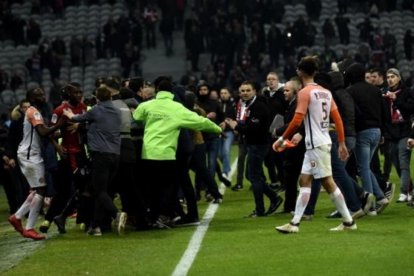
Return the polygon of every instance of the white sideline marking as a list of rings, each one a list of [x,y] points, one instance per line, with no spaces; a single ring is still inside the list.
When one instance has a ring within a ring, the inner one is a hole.
[[[187,274],[193,263],[198,253],[202,243],[204,237],[208,229],[209,225],[215,214],[220,204],[215,204],[211,203],[206,211],[200,224],[196,229],[189,243],[189,244],[180,261],[175,268],[174,273],[173,271],[172,276],[183,276]],[[229,175],[230,179],[236,170],[237,164],[237,157],[233,163]],[[219,190],[224,195],[226,188],[222,183]]]

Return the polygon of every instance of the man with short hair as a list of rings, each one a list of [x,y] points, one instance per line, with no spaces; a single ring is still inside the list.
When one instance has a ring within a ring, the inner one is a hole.
[[[209,132],[217,135],[221,133],[221,128],[212,121],[207,118],[202,117],[191,111],[179,103],[174,101],[173,86],[171,81],[168,77],[160,76],[154,83],[156,90],[156,98],[140,104],[133,114],[134,120],[143,122],[145,126],[144,131],[144,137],[142,155],[144,169],[144,181],[151,183],[150,190],[150,219],[154,226],[161,228],[168,228],[174,214],[170,207],[171,191],[174,190],[174,183],[177,179],[177,171],[176,156],[178,139],[181,128],[184,128]]]
[[[72,82],[62,88],[63,103],[55,109],[52,116],[51,123],[55,125],[59,118],[63,118],[63,123],[60,131],[62,140],[62,144],[54,143],[60,158],[59,165],[61,178],[59,182],[55,184],[56,193],[52,199],[51,203],[45,216],[45,220],[42,224],[39,229],[42,233],[46,233],[50,226],[52,219],[56,224],[60,233],[66,233],[65,226],[66,218],[76,209],[75,198],[73,192],[81,186],[75,174],[80,172],[81,168],[85,167],[87,158],[85,148],[84,140],[79,124],[69,121],[63,115],[64,109],[71,109],[74,114],[82,114],[86,112],[86,105],[82,103],[83,92],[80,88],[80,84]],[[81,216],[81,212],[79,212],[79,217]]]
[[[42,116],[38,108],[45,103],[45,98],[43,90],[39,88],[28,90],[26,98],[30,101],[31,105],[26,111],[23,126],[23,139],[19,145],[17,153],[18,161],[23,174],[26,178],[31,188],[31,192],[16,213],[9,217],[9,221],[17,231],[25,237],[35,240],[41,240],[47,237],[36,232],[34,228],[46,191],[45,168],[42,149],[42,137],[46,137],[51,134],[59,128],[62,122],[58,121],[55,125],[49,128],[45,124]],[[21,220],[25,217],[28,212],[27,227],[23,228]]]
[[[349,155],[345,143],[345,138],[343,124],[336,105],[330,91],[320,86],[314,82],[314,77],[319,68],[319,60],[315,57],[307,56],[302,58],[298,65],[297,73],[302,82],[304,87],[298,94],[297,106],[294,117],[286,130],[283,134],[273,145],[274,150],[285,146],[285,140],[294,134],[304,121],[304,124],[306,133],[305,138],[306,151],[299,182],[300,186],[299,195],[296,202],[295,213],[293,218],[290,223],[274,228],[281,233],[295,233],[299,232],[299,224],[310,198],[311,187],[313,179],[321,179],[322,185],[329,194],[331,199],[343,218],[343,222],[338,226],[330,230],[333,231],[356,230],[357,227],[346,206],[344,198],[340,190],[337,186],[332,176],[331,157],[330,153],[332,141],[329,135],[330,116],[333,120],[338,134],[338,155],[343,160],[347,159]]]
[[[283,167],[284,171],[283,173],[285,188],[285,193],[284,212],[289,213],[295,210],[295,206],[297,195],[297,186],[303,161],[305,149],[304,140],[302,139],[303,135],[299,132],[297,132],[292,140],[293,143],[297,145],[295,148],[287,149],[284,153]],[[284,87],[284,93],[285,99],[289,104],[284,114],[284,125],[276,130],[276,136],[282,135],[288,126],[294,115],[297,103],[297,94],[303,86],[298,78],[293,78],[287,82]]]
[[[69,109],[65,109],[63,114],[71,120],[78,122],[89,122],[89,129],[87,135],[90,153],[92,170],[91,175],[91,185],[93,192],[95,203],[93,217],[91,224],[88,230],[88,235],[98,236],[102,236],[101,227],[106,212],[113,218],[118,234],[122,234],[124,230],[127,217],[126,212],[119,212],[112,199],[108,194],[108,188],[113,179],[118,168],[120,152],[121,140],[120,132],[121,126],[121,117],[120,110],[114,106],[112,101],[111,92],[104,83],[96,89],[96,96],[98,101],[97,105],[85,113],[76,115]]]
[[[397,202],[404,202],[411,201],[413,187],[410,174],[410,169],[411,151],[407,148],[407,144],[411,129],[410,118],[414,113],[414,92],[405,86],[404,82],[401,81],[401,76],[399,70],[395,68],[391,68],[387,70],[386,75],[389,89],[385,95],[385,98],[387,107],[386,110],[387,114],[390,119],[390,123],[386,125],[390,135],[390,144],[392,161],[400,178],[400,194]]]
[[[256,90],[251,82],[246,81],[241,84],[239,90],[242,103],[239,111],[236,120],[228,118],[225,121],[228,126],[242,135],[246,143],[247,151],[246,176],[252,185],[255,203],[255,209],[247,217],[262,217],[274,213],[284,200],[279,196],[266,184],[263,169],[263,162],[269,150],[269,134],[268,132],[271,120],[266,104],[256,94]],[[265,210],[263,198],[263,194],[267,196],[271,202],[267,211]]]
[[[287,103],[284,98],[284,94],[283,89],[284,84],[279,82],[279,78],[276,72],[268,72],[266,79],[266,87],[262,91],[263,95],[267,101],[267,107],[269,111],[270,120],[272,121],[277,114],[283,114],[287,107]],[[284,186],[283,179],[283,154],[274,152],[269,148],[264,163],[267,168],[269,177],[270,178],[271,186],[276,188],[280,188]],[[269,132],[268,137],[269,141],[271,138]],[[270,142],[269,147],[271,147]]]

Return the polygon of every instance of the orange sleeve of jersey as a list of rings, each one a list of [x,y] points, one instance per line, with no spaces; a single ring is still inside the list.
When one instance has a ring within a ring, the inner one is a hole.
[[[307,112],[308,107],[310,102],[310,90],[305,87],[306,88],[304,88],[298,92],[297,100],[297,104],[296,108],[295,113],[300,113],[305,115]]]
[[[38,126],[36,125],[44,124],[43,118],[40,112],[36,109],[32,107],[26,111],[26,115],[28,120],[32,125],[34,127]]]
[[[337,108],[335,109],[331,109],[330,115],[335,124],[335,126],[338,136],[338,141],[340,142],[344,142],[345,140],[345,136],[343,124],[340,114]]]
[[[282,136],[285,140],[286,139],[290,137],[294,134],[301,125],[304,118],[305,114],[300,113],[296,112],[292,120],[289,124],[287,129],[285,131]]]

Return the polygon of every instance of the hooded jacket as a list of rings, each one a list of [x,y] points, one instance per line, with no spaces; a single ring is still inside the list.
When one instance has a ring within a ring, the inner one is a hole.
[[[383,130],[383,124],[385,120],[385,112],[380,89],[371,84],[365,82],[365,69],[363,65],[359,63],[355,63],[346,69],[345,74],[345,79],[350,85],[346,90],[353,98],[355,106],[355,118],[358,118],[355,122],[355,128],[357,133],[364,130],[372,128],[379,128]]]
[[[336,103],[338,107],[343,123],[345,132],[345,136],[356,136],[355,125],[355,106],[354,101],[350,94],[344,89],[344,79],[342,73],[338,72],[330,72],[328,73],[331,78],[331,87],[333,96]]]

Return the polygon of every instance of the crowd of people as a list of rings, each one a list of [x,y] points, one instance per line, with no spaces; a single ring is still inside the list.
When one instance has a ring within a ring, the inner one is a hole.
[[[328,70],[332,61],[351,57],[367,67],[396,67],[401,56],[397,51],[397,30],[388,27],[380,28],[373,24],[373,18],[378,18],[383,11],[391,12],[399,9],[413,10],[412,1],[403,1],[402,6],[397,6],[396,1],[373,1],[365,2],[362,8],[357,1],[338,1],[338,13],[330,18],[326,18],[319,28],[315,23],[320,19],[322,6],[320,0],[296,1],[305,4],[307,15],[301,15],[293,20],[285,19],[285,1],[188,1],[125,1],[126,13],[118,18],[109,17],[106,22],[102,22],[102,30],[97,31],[94,36],[72,37],[69,42],[64,42],[62,37],[48,37],[42,34],[42,26],[33,18],[26,21],[11,13],[10,7],[13,1],[4,1],[3,9],[0,14],[3,19],[0,25],[0,40],[12,40],[16,46],[22,44],[40,46],[26,61],[28,77],[3,71],[0,75],[0,89],[24,87],[25,83],[31,80],[42,84],[41,73],[45,68],[50,71],[52,82],[61,78],[60,69],[65,66],[63,61],[69,56],[70,66],[86,66],[93,65],[96,59],[116,57],[121,59],[123,70],[121,74],[125,78],[135,75],[142,75],[141,64],[144,58],[143,50],[159,47],[157,33],[161,35],[167,57],[174,54],[174,37],[177,32],[183,31],[186,50],[186,58],[191,65],[189,75],[200,74],[212,85],[228,85],[234,90],[238,89],[241,79],[259,79],[273,68],[279,68],[281,79],[288,80],[295,75],[295,64],[304,56],[310,54],[318,54],[322,61],[324,70]],[[32,7],[31,14],[53,13],[57,16],[63,16],[66,7],[79,4],[89,5],[106,3],[113,4],[114,1],[53,1],[46,3],[36,2]],[[334,46],[339,43],[346,45],[350,45],[350,13],[362,9],[368,15],[357,27],[359,31],[358,51],[354,52],[335,50]],[[409,28],[403,37],[404,59],[411,60],[414,39]],[[319,34],[323,36],[324,44],[319,53],[313,53],[312,46],[322,44],[314,39]],[[205,68],[199,65],[200,54],[210,53],[210,61]],[[409,86],[413,85],[414,72],[401,72],[410,76],[405,79]],[[11,82],[12,77],[20,79],[17,83]]]
[[[53,103],[46,100],[42,86],[29,89],[26,98],[14,108],[1,127],[3,168],[0,170],[10,209],[9,223],[26,238],[42,240],[54,222],[61,234],[66,232],[66,219],[76,213],[76,221],[91,235],[98,236],[111,229],[111,221],[118,233],[123,233],[126,223],[139,230],[199,224],[197,202],[203,197],[214,204],[221,204],[224,199],[218,188],[218,180],[236,192],[245,188],[244,178],[251,183],[254,201],[254,210],[245,214],[249,219],[273,214],[283,204],[283,212],[293,214],[292,222],[275,228],[281,233],[297,233],[301,220],[313,218],[321,184],[329,194],[336,208],[328,217],[343,217],[343,223],[331,230],[337,231],[357,229],[355,220],[367,215],[375,216],[383,212],[392,200],[396,185],[389,181],[391,166],[395,167],[400,180],[398,201],[413,205],[410,165],[413,137],[414,95],[411,78],[405,81],[396,66],[395,41],[391,30],[385,30],[384,37],[370,26],[369,17],[360,27],[360,40],[384,54],[372,56],[366,50],[353,55],[335,53],[330,46],[336,35],[331,22],[327,19],[322,30],[326,44],[318,58],[308,56],[306,51],[298,51],[303,46],[313,46],[316,30],[311,23],[320,17],[320,1],[305,1],[309,20],[301,17],[282,32],[276,24],[283,14],[283,7],[272,1],[249,3],[242,1],[193,1],[191,15],[184,21],[182,2],[159,1],[157,8],[151,0],[137,5],[130,1],[131,16],[108,21],[103,28],[103,37],[94,42],[74,37],[70,46],[71,64],[76,66],[92,64],[93,51],[101,57],[121,57],[124,69],[119,76],[97,77],[94,98],[84,98],[81,84],[70,82],[53,91]],[[192,70],[176,82],[165,76],[160,76],[152,83],[140,77],[129,77],[139,70],[133,70],[137,49],[156,47],[156,24],[158,20],[158,6],[161,10],[160,30],[163,36],[167,56],[173,55],[172,25],[183,30],[188,59]],[[57,37],[52,43],[44,38],[26,64],[34,81],[41,83],[41,68],[48,68],[55,79],[59,78],[60,61],[66,53],[65,43]],[[342,44],[350,43],[346,32],[348,1],[338,1],[339,13],[335,20]],[[230,148],[236,142],[238,151],[237,176],[233,186],[229,178],[231,167]],[[200,54],[206,51],[211,53],[210,66],[202,70],[198,62]],[[34,229],[40,211],[45,217],[38,232]],[[406,58],[411,56],[411,34],[407,34]],[[375,1],[378,9],[394,10],[391,0],[385,8]],[[16,35],[15,43],[27,43],[21,39],[33,37]],[[271,70],[284,63],[283,73]],[[251,28],[251,37],[247,38],[245,24]],[[269,198],[270,204],[266,209],[264,195]],[[113,203],[119,195],[120,209]],[[189,176],[190,169],[195,173],[194,182]],[[269,32],[264,31],[264,24],[270,25]],[[384,162],[379,162],[379,154],[384,155]],[[22,221],[28,217],[24,228]],[[279,78],[288,80],[283,84]]]
[[[236,94],[226,86],[216,89],[203,80],[183,87],[166,76],[160,76],[152,84],[140,77],[125,79],[114,77],[97,78],[94,99],[83,99],[81,85],[71,82],[61,89],[61,104],[51,110],[40,87],[28,90],[26,98],[12,111],[7,140],[1,153],[3,165],[2,176],[11,214],[8,221],[25,237],[40,241],[47,236],[34,230],[39,211],[44,210],[44,221],[38,230],[46,234],[53,222],[61,234],[66,232],[66,219],[76,213],[76,221],[91,235],[98,236],[111,229],[111,221],[118,233],[123,233],[126,223],[140,230],[199,224],[197,202],[204,190],[205,199],[213,204],[222,204],[223,197],[218,188],[217,179],[230,188],[230,147],[237,140],[238,150],[237,179],[231,190],[236,192],[244,189],[244,178],[250,182],[254,199],[254,210],[245,217],[252,218],[272,215],[284,202],[282,212],[294,215],[291,222],[275,229],[283,233],[297,233],[301,219],[312,219],[321,185],[329,193],[337,209],[327,217],[343,217],[343,223],[331,231],[357,230],[355,221],[366,215],[374,216],[382,213],[392,200],[396,185],[389,181],[391,166],[395,167],[400,180],[398,201],[413,206],[413,189],[410,169],[411,149],[414,145],[414,91],[405,86],[397,68],[366,70],[363,65],[352,60],[345,60],[333,65],[329,72],[322,71],[322,64],[316,56],[305,56],[298,63],[296,76],[284,84],[280,83],[276,72],[268,72],[263,89],[248,79],[242,81]],[[120,210],[113,202],[118,195],[120,199]],[[269,198],[270,204],[266,209],[264,195]],[[189,170],[195,171],[194,181],[190,178]],[[50,199],[47,208],[43,208],[46,197]],[[384,162],[379,162],[379,153],[384,155]],[[21,223],[27,217],[26,227]]]

